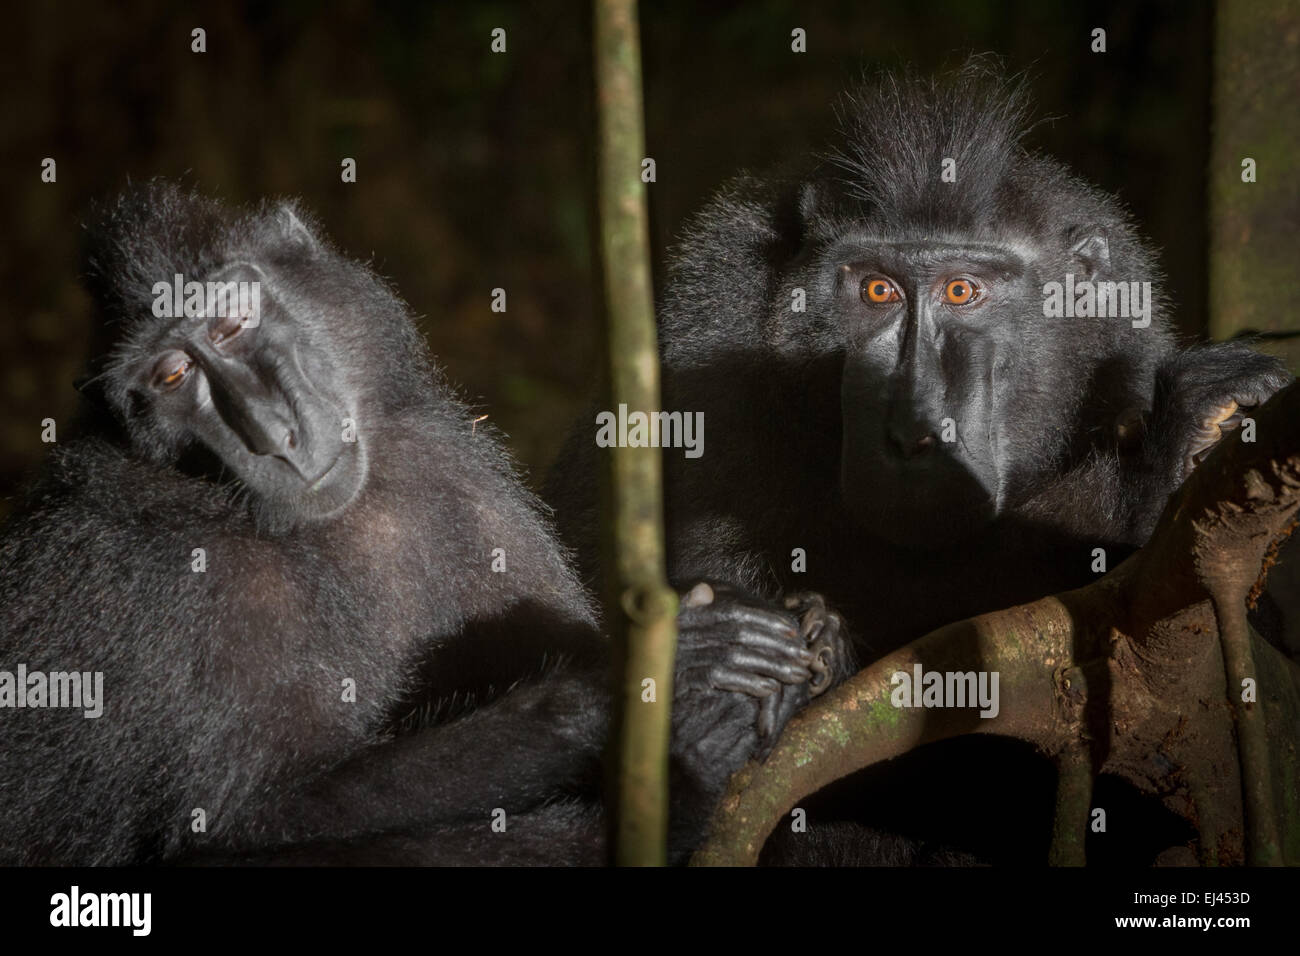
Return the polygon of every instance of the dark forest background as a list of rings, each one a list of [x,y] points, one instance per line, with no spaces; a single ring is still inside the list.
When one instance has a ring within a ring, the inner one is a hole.
[[[48,448],[39,441],[41,418],[69,419],[88,338],[89,306],[77,278],[79,235],[91,201],[110,195],[129,179],[174,176],[232,201],[301,195],[339,247],[390,277],[420,318],[433,350],[463,393],[509,435],[518,456],[538,481],[593,384],[598,362],[599,292],[594,264],[594,129],[589,6],[578,2],[384,3],[225,3],[194,7],[156,2],[24,4],[10,9],[0,102],[0,205],[5,215],[0,261],[0,510]],[[656,268],[681,223],[727,177],[741,168],[761,168],[821,145],[833,125],[832,101],[864,70],[909,63],[924,71],[959,64],[967,52],[999,52],[1011,71],[1030,71],[1041,123],[1030,143],[1068,161],[1082,176],[1120,195],[1160,249],[1182,331],[1198,336],[1206,323],[1206,191],[1212,6],[1195,0],[1093,2],[920,0],[908,3],[682,2],[644,2],[642,20],[648,153],[658,161],[658,180],[649,191]],[[40,183],[40,162],[49,155],[58,161],[58,183]],[[358,160],[357,184],[340,182],[341,158]],[[490,31],[507,29],[508,53],[490,53]],[[1108,53],[1090,53],[1090,31],[1106,28]],[[507,289],[508,312],[489,311],[492,288]],[[793,27],[807,30],[808,53],[789,51]],[[207,53],[192,54],[190,30],[207,30]]]

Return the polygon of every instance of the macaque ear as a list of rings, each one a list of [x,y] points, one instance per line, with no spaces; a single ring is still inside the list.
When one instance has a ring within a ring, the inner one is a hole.
[[[1071,252],[1080,267],[1079,274],[1089,280],[1108,271],[1110,263],[1110,256],[1108,239],[1100,229],[1084,228],[1074,233],[1079,237],[1072,247]]]
[[[315,252],[319,246],[318,242],[307,223],[291,203],[282,203],[276,210],[275,216],[282,234],[286,240],[301,245],[304,249]]]
[[[798,202],[799,219],[807,229],[807,224],[816,221],[821,213],[822,195],[816,184],[811,181],[802,185],[799,191]]]
[[[776,253],[778,259],[794,258],[813,238],[813,225],[818,221],[822,196],[814,183],[802,183],[798,187],[785,190],[779,197],[773,211],[773,223],[777,234]]]

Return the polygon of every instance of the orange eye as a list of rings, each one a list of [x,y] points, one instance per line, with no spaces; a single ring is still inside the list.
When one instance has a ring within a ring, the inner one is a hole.
[[[944,301],[950,304],[961,305],[972,303],[979,295],[979,288],[971,280],[963,278],[950,280],[946,285],[944,292]]]
[[[153,375],[153,384],[155,388],[162,390],[170,390],[182,383],[192,364],[188,355],[179,351],[173,351],[162,356],[156,364]]]
[[[864,301],[876,304],[882,304],[900,301],[902,297],[892,282],[882,277],[870,277],[862,281],[861,296]]]

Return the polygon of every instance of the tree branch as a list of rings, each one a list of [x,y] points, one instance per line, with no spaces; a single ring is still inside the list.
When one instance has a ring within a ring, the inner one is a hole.
[[[994,733],[1027,741],[1063,768],[1052,862],[1080,863],[1090,788],[1079,768],[1119,775],[1197,826],[1202,863],[1300,862],[1300,765],[1296,750],[1300,713],[1300,668],[1247,630],[1244,609],[1277,547],[1294,527],[1300,503],[1300,385],[1292,385],[1256,412],[1256,443],[1225,440],[1169,501],[1150,543],[1108,575],[1087,587],[946,626],[877,661],[795,717],[765,764],[737,772],[715,818],[711,838],[693,862],[705,865],[752,865],[773,827],[805,796],[850,773],[932,742],[970,733]],[[925,671],[999,671],[1001,704],[997,716],[982,719],[975,708],[901,709],[891,705],[891,676],[919,664]],[[1259,703],[1243,703],[1241,679],[1254,678]]]

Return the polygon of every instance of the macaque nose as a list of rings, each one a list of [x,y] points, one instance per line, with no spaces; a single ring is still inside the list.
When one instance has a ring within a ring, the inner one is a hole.
[[[911,460],[928,454],[937,443],[937,436],[931,432],[917,437],[912,436],[904,437],[892,429],[889,432],[890,441],[896,453],[906,460]]]

